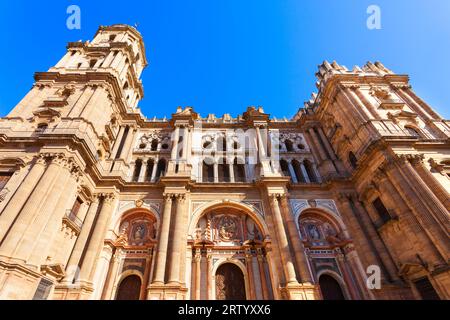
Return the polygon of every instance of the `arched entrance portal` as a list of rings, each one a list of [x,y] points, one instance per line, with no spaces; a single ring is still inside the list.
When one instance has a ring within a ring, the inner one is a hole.
[[[216,300],[246,300],[245,284],[244,280],[244,276],[242,272],[239,267],[234,264],[230,263],[225,263],[218,268],[216,274]]]
[[[336,280],[331,276],[325,274],[320,276],[319,281],[320,287],[322,294],[324,300],[345,300],[345,296],[344,295],[341,287],[337,280]]]
[[[116,300],[140,300],[141,281],[140,277],[136,275],[131,275],[122,280],[119,287]]]

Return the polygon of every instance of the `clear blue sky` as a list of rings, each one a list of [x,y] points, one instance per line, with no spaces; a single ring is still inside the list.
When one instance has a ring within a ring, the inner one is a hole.
[[[367,61],[379,60],[397,73],[409,73],[414,90],[446,118],[450,118],[449,76],[450,72],[450,1],[350,0],[331,1],[271,0],[220,0],[98,1],[0,1],[1,50],[0,115],[6,115],[31,88],[34,71],[44,71],[57,62],[64,53],[67,41],[90,40],[99,26],[118,23],[139,24],[138,28],[143,35],[150,64],[143,74],[145,97],[140,106],[147,117],[170,115],[179,106],[193,106],[201,115],[230,113],[234,116],[244,111],[248,105],[262,105],[267,112],[277,117],[292,116],[315,89],[315,73],[319,64],[326,59],[348,66],[362,65]],[[367,8],[372,3],[381,7],[382,30],[370,30],[366,28]],[[67,30],[66,25],[66,9],[72,3],[81,7],[81,30]]]

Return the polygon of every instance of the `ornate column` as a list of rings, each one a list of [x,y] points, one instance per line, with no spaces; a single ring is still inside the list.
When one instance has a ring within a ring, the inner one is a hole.
[[[288,161],[288,168],[293,182],[296,183],[302,182],[298,180],[296,176],[295,171],[292,165],[292,162],[290,161]]]
[[[174,139],[171,154],[171,160],[176,161],[178,157],[178,145],[180,133],[180,127],[177,125],[175,125]]]
[[[311,127],[307,129],[307,131],[317,149],[319,158],[321,162],[327,160],[328,158],[328,157],[323,148],[323,146],[319,140],[318,136],[317,136],[315,131],[313,127]]]
[[[442,202],[443,208],[439,209],[443,212],[446,212],[442,209],[450,210],[450,194],[425,166],[423,162],[425,156],[421,155],[415,155],[411,157],[411,163],[413,167],[416,171],[418,175],[414,175],[418,180],[422,179],[420,186],[428,193],[430,198],[435,202]],[[448,213],[441,216],[441,222],[444,224],[449,224]]]
[[[270,197],[272,213],[274,220],[274,224],[278,238],[279,242],[279,246],[281,251],[281,256],[283,264],[285,276],[288,283],[296,284],[297,282],[294,265],[292,259],[289,248],[289,245],[285,230],[284,228],[283,221],[279,205],[280,194],[271,194]]]
[[[186,198],[186,194],[176,194],[176,212],[174,226],[173,235],[172,248],[170,256],[170,265],[169,276],[168,280],[169,284],[180,284],[180,273],[181,253],[182,249],[183,233],[186,225],[184,224],[185,220],[183,216],[187,214],[184,209],[184,205]]]
[[[253,270],[253,255],[251,249],[252,248],[246,248],[245,251],[245,257],[246,265],[248,276],[249,282],[248,280],[249,286],[249,292],[250,300],[255,300],[256,298],[255,285],[255,280]]]
[[[257,137],[258,145],[258,151],[260,159],[261,162],[261,160],[266,158],[267,154],[264,142],[262,138],[259,125],[257,125],[256,128]]]
[[[0,255],[3,255],[20,259],[25,260],[28,258],[29,251],[35,239],[36,234],[33,233],[38,231],[39,226],[34,224],[33,222],[40,212],[39,210],[43,204],[47,202],[46,199],[49,195],[50,191],[53,187],[55,180],[60,172],[61,168],[61,164],[66,160],[63,154],[54,155],[47,154],[46,157],[51,159],[51,163],[48,167],[23,207],[17,219],[14,223],[8,235],[4,240],[0,249]],[[30,227],[34,228],[34,231],[26,232]],[[44,216],[47,212],[41,212],[40,217]]]
[[[370,244],[366,230],[364,225],[361,225],[361,223],[356,217],[357,213],[355,212],[356,208],[354,208],[351,202],[352,194],[343,192],[338,194],[338,204],[343,206],[342,210],[339,210],[341,213],[353,239],[355,244],[360,248],[361,255],[364,257],[364,262],[368,265],[378,265],[379,263],[372,253],[376,249]]]
[[[145,180],[146,173],[147,169],[147,163],[148,159],[147,158],[143,158],[142,160],[141,158],[141,166],[139,174],[138,182],[144,182]]]
[[[290,208],[288,200],[286,195],[282,195],[280,199],[282,211],[287,225],[287,230],[290,238],[294,253],[300,279],[301,282],[312,283],[312,279],[309,272],[309,268],[304,251],[304,248],[301,240],[292,214]]]
[[[194,269],[193,273],[194,277],[194,287],[192,291],[192,295],[194,300],[200,300],[201,298],[200,294],[201,292],[201,249],[197,248],[195,249],[194,264]]]
[[[0,214],[0,249],[4,238],[9,228],[17,216],[20,210],[29,197],[40,178],[44,172],[46,167],[46,163],[44,155],[39,155],[36,160],[33,166],[10,200],[7,205],[4,209]]]
[[[183,132],[183,140],[182,159],[187,160],[188,143],[189,141],[189,129],[188,127],[184,127]]]
[[[104,240],[109,223],[117,200],[115,194],[102,194],[102,204],[97,221],[90,239],[83,261],[81,268],[79,282],[92,282],[93,277],[95,273],[95,268],[97,260],[102,250],[104,244]]]
[[[155,269],[154,271],[152,284],[164,284],[165,274],[165,269],[167,261],[168,242],[169,238],[170,225],[172,206],[172,202],[173,194],[164,194],[164,208],[159,237],[156,258]]]
[[[208,249],[206,254],[207,266],[207,300],[212,300],[213,298],[213,294],[212,289],[213,291],[212,284],[213,277],[212,270],[212,256],[211,251],[212,250]]]
[[[124,143],[120,157],[122,159],[125,161],[129,160],[128,159],[133,146],[134,139],[136,131],[137,130],[135,126],[131,126],[130,124],[129,129],[125,143]]]
[[[154,161],[151,175],[151,182],[155,182],[156,175],[159,159],[159,155],[158,155],[152,160]]]
[[[402,157],[404,158],[390,159],[389,158],[384,169],[390,180],[403,199],[409,200],[408,205],[415,218],[420,226],[419,230],[422,230],[430,240],[432,246],[436,248],[440,257],[442,263],[446,262],[449,256],[448,243],[448,235],[443,235],[442,232],[441,225],[436,223],[428,207],[423,203],[422,194],[416,190],[412,185],[414,182],[409,179],[402,170],[402,165],[407,167],[407,157]],[[413,175],[407,168],[406,171],[408,175]]]
[[[261,282],[262,294],[264,300],[269,300],[270,296],[269,295],[267,284],[266,275],[264,264],[264,258],[263,253],[261,248],[257,248],[257,257],[259,270]]]
[[[104,300],[112,300],[112,297],[115,285],[117,273],[117,271],[120,265],[121,257],[120,258],[121,254],[120,248],[119,250],[115,250],[114,254],[113,254],[105,283],[101,299]]]
[[[309,176],[304,165],[303,160],[301,163],[300,161],[300,165],[301,171],[302,173],[306,183],[311,183],[310,177]]]
[[[66,267],[66,274],[64,278],[61,282],[67,284],[72,282],[75,275],[79,267],[80,259],[87,242],[90,233],[93,226],[93,222],[97,213],[99,205],[99,199],[97,194],[93,195],[91,204],[88,210],[86,217],[84,221],[79,235],[75,243],[73,250]]]
[[[214,183],[218,183],[219,182],[219,178],[218,165],[217,161],[215,160],[213,165],[214,175]]]

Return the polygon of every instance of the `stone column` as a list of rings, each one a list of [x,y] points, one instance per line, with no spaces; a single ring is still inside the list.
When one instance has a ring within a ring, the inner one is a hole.
[[[102,295],[102,300],[111,300],[115,286],[117,271],[120,265],[121,258],[120,255],[120,248],[119,251],[116,250],[111,259],[113,261],[111,261]]]
[[[324,133],[322,127],[318,127],[317,130],[322,141],[324,145],[324,146],[332,160],[337,160],[334,150],[328,140],[328,139]]]
[[[8,229],[11,225],[17,216],[20,210],[29,197],[45,170],[46,164],[44,156],[40,154],[37,158],[33,166],[6,206],[3,211],[0,215],[0,253],[1,251],[1,246]]]
[[[249,294],[250,300],[255,300],[256,298],[255,285],[255,280],[253,270],[253,255],[251,251],[251,248],[247,248],[245,253],[245,257],[247,272],[249,287]]]
[[[187,227],[185,223],[184,215],[186,215],[184,208],[186,198],[186,194],[176,194],[176,212],[174,224],[173,235],[172,248],[170,256],[170,265],[169,276],[168,280],[169,284],[180,284],[180,271],[181,255],[183,243],[183,237],[184,229]]]
[[[291,177],[291,178],[294,183],[297,183],[302,182],[297,179],[295,171],[292,165],[292,163],[290,160],[288,163],[288,167]]]
[[[60,154],[58,155],[47,155],[47,157],[52,159],[50,164],[23,207],[17,219],[13,225],[8,235],[4,240],[0,249],[0,255],[3,255],[20,259],[25,260],[28,258],[29,251],[35,239],[36,233],[41,226],[33,223],[36,218],[39,214],[41,218],[47,214],[52,212],[44,212],[40,213],[40,209],[44,203],[48,205],[46,198],[48,197],[56,179],[61,169],[61,165],[65,160],[65,156]],[[30,228],[34,228],[29,232],[25,231]]]
[[[147,163],[148,159],[144,158],[142,159],[141,160],[141,166],[138,179],[138,182],[143,182],[145,181],[145,177],[147,169]]]
[[[167,261],[168,242],[169,238],[170,227],[172,206],[172,202],[173,194],[164,194],[164,208],[159,235],[158,245],[157,250],[155,267],[152,284],[164,284],[165,276],[165,269]]]
[[[292,214],[290,208],[288,200],[286,196],[283,196],[280,198],[282,211],[283,212],[284,220],[286,221],[288,234],[292,245],[298,270],[298,274],[300,277],[300,281],[310,283],[312,283],[312,279],[309,272],[309,268],[304,251],[304,248],[301,240]]]
[[[132,126],[130,126],[129,129],[128,134],[121,153],[120,158],[121,158],[126,161],[128,160],[130,153],[132,149],[135,135],[136,129],[136,127]]]
[[[411,156],[411,163],[413,167],[416,171],[418,175],[413,175],[420,181],[420,185],[434,202],[441,202],[443,206],[440,211],[445,212],[444,209],[448,211],[450,210],[450,194],[425,166],[423,162],[423,155]],[[440,219],[443,224],[448,224],[449,220],[447,211],[447,215],[443,214]]]
[[[159,156],[158,155],[153,159],[154,163],[153,161],[153,167],[151,175],[151,182],[155,182],[157,169],[159,160]]]
[[[301,162],[300,163],[300,167],[306,183],[310,183],[311,181],[309,176],[304,165],[303,161]]]
[[[63,174],[71,176],[65,181],[67,181],[63,188],[56,183],[55,184],[55,189],[64,190],[56,205],[49,216],[45,228],[35,240],[35,244],[30,257],[28,263],[37,265],[44,264],[54,240],[61,225],[63,217],[65,216],[66,212],[76,199],[77,191],[80,180],[81,171],[77,166],[72,163],[70,163],[64,172],[59,175],[63,176]],[[69,198],[71,202],[69,205]]]
[[[195,249],[194,266],[194,287],[192,292],[194,300],[200,300],[201,298],[201,249]]]
[[[279,241],[279,245],[286,279],[288,283],[296,284],[297,282],[294,265],[292,259],[289,248],[289,245],[285,230],[284,228],[283,221],[279,205],[279,199],[280,195],[274,194],[270,195],[271,199],[271,205],[272,213],[274,220],[274,225]]]
[[[235,182],[234,171],[234,164],[232,163],[227,165],[229,166],[229,169],[230,179],[230,183],[234,183]]]
[[[177,125],[175,125],[174,139],[172,148],[171,157],[172,160],[177,160],[178,156],[178,145],[180,133],[180,127]]]
[[[265,147],[264,142],[261,135],[260,128],[259,126],[256,126],[257,139],[258,143],[258,152],[260,157],[260,161],[263,159],[265,159],[267,154],[266,152],[266,148]]]
[[[62,281],[62,283],[72,283],[74,277],[79,267],[80,259],[86,244],[93,225],[94,220],[98,210],[99,204],[99,200],[98,195],[94,195],[81,229],[80,233],[77,239],[71,255],[67,264],[66,269],[66,275]]]
[[[183,130],[183,140],[182,159],[187,160],[188,143],[189,139],[189,128],[187,127],[186,126]]]
[[[212,284],[213,277],[212,270],[213,265],[212,264],[212,257],[210,249],[208,249],[206,258],[207,260],[207,300],[211,300],[213,299]]]
[[[389,254],[385,248],[383,243],[369,216],[367,211],[363,204],[359,201],[355,199],[355,205],[357,210],[361,213],[360,216],[363,224],[364,224],[371,241],[376,251],[374,253],[377,257],[380,262],[380,266],[387,276],[389,281],[399,280],[397,273],[398,273],[398,269],[393,262]]]
[[[437,226],[426,205],[422,201],[421,195],[414,190],[409,180],[401,170],[401,166],[397,167],[397,163],[398,159],[391,159],[387,164],[385,171],[390,181],[401,196],[404,199],[411,211],[420,228],[417,228],[418,226],[413,226],[418,232],[417,236],[420,236],[420,230],[423,230],[432,245],[437,251],[442,264],[448,260],[448,234],[446,239],[439,239],[442,230],[440,225]],[[403,158],[400,162],[405,160]]]
[[[328,159],[328,157],[324,150],[322,145],[313,127],[310,127],[307,131],[309,134],[313,142],[317,149],[320,160],[320,161],[324,161]]]
[[[216,160],[213,165],[214,175],[214,183],[218,183],[219,181],[219,179],[218,164]]]
[[[104,194],[103,197],[101,209],[88,245],[87,250],[82,263],[80,274],[80,281],[91,282],[95,273],[95,269],[97,260],[103,248],[105,235],[117,200],[115,194]]]
[[[153,258],[153,248],[148,250],[148,255],[146,258],[146,266],[145,271],[143,276],[143,280],[141,286],[141,291],[140,300],[146,300],[148,292],[147,291],[147,287],[149,286],[150,282],[150,273],[152,268]]]
[[[344,207],[340,211],[353,239],[355,244],[360,248],[361,255],[365,258],[364,261],[367,265],[378,265],[379,263],[373,254],[374,249],[367,237],[369,236],[365,232],[365,226],[362,226],[360,222],[355,215],[358,213],[355,213],[351,203],[350,204],[350,199],[352,195],[348,193],[340,193],[338,196],[338,203]]]
[[[116,154],[122,141],[125,129],[124,125],[119,128],[119,131],[115,140],[115,142],[113,148],[111,152],[111,156],[110,157],[114,159],[116,156]]]
[[[266,274],[264,264],[264,259],[262,251],[259,247],[257,250],[257,257],[259,270],[261,282],[262,294],[264,300],[269,300],[269,294],[267,285]]]
[[[417,202],[422,208],[420,209],[416,206],[417,211],[425,222],[424,226],[426,226],[431,231],[438,241],[445,249],[448,259],[450,251],[450,245],[448,231],[450,228],[449,212],[437,198],[420,177],[414,169],[408,159],[415,161],[413,157],[407,156],[399,159],[398,164],[402,170],[401,173],[416,196]]]

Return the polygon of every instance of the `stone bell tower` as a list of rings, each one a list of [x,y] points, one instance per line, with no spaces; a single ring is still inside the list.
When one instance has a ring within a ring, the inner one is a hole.
[[[3,193],[0,210],[0,283],[8,283],[8,290],[0,290],[0,298],[15,299],[32,299],[34,293],[66,277],[69,248],[77,236],[85,242],[89,233],[81,233],[82,219],[93,222],[95,213],[100,212],[93,233],[101,235],[119,199],[116,186],[96,183],[103,177],[111,173],[104,160],[109,158],[120,135],[123,123],[134,123],[142,117],[137,105],[144,95],[140,75],[147,64],[142,37],[136,29],[125,25],[115,25],[100,28],[91,42],[72,42],[67,45],[67,52],[57,64],[45,72],[36,72],[34,86],[9,114],[0,120],[1,146],[4,150],[15,150],[3,153],[2,158],[14,157],[21,160],[14,172],[14,178]],[[97,242],[91,244],[84,255],[81,275],[90,293],[92,280],[91,271],[98,256]],[[76,249],[71,257],[76,268],[83,251]],[[24,291],[23,283],[31,284]]]
[[[6,118],[17,120],[20,119],[25,131],[33,129],[54,129],[53,132],[61,127],[61,120],[76,119],[92,125],[100,139],[96,141],[97,155],[104,156],[111,152],[112,145],[117,137],[116,124],[126,113],[139,115],[138,102],[143,98],[143,88],[140,76],[147,63],[142,37],[136,29],[125,25],[115,25],[106,27],[100,27],[92,42],[70,42],[67,46],[67,52],[57,64],[46,72],[36,72],[35,77],[36,82],[33,87],[23,99],[10,113]]]

